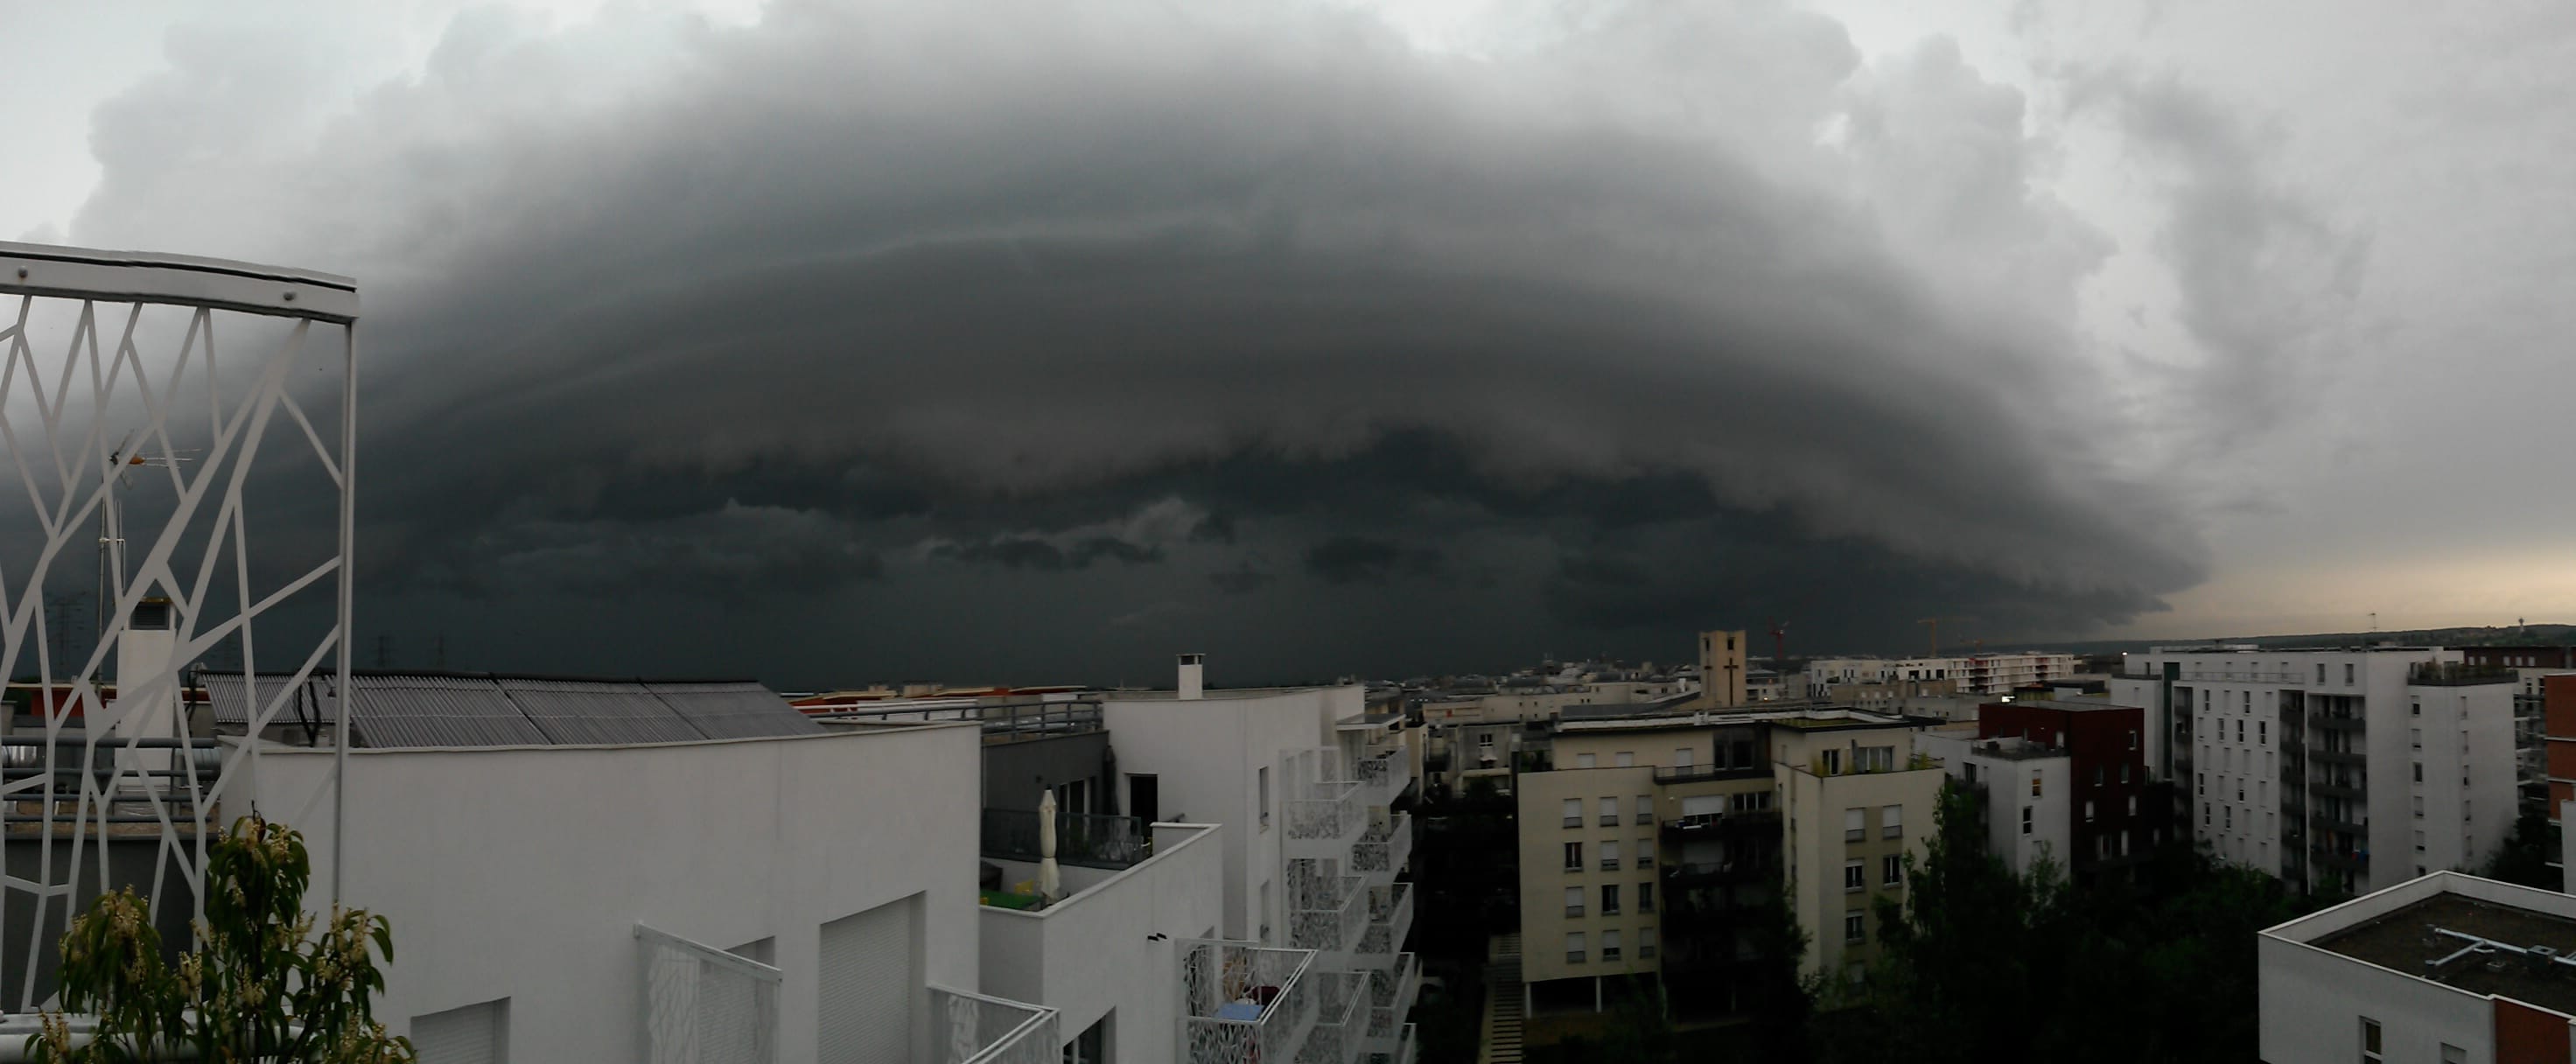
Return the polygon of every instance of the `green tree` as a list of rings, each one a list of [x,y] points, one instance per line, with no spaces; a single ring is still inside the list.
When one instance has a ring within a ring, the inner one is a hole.
[[[62,941],[61,998],[65,1010],[97,1017],[87,1042],[77,1039],[64,1012],[47,1013],[25,1047],[31,1061],[88,1064],[173,1059],[183,1047],[200,1060],[312,1062],[316,1064],[392,1064],[416,1060],[408,1039],[390,1036],[371,1016],[371,998],[385,986],[377,958],[392,959],[389,923],[363,910],[335,910],[316,936],[316,918],[302,907],[310,876],[309,856],[298,832],[248,816],[210,848],[205,885],[205,919],[196,925],[196,949],[169,965],[143,900],[127,889],[103,895],[72,923]]]
[[[2550,859],[2558,850],[2557,834],[2545,816],[2535,812],[2526,812],[2517,817],[2513,830],[2502,847],[2477,874],[2495,880],[2556,891],[2562,889],[2562,875],[2550,866]]]

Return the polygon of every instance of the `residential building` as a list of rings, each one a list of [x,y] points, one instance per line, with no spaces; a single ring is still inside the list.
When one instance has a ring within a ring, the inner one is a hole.
[[[2576,675],[2543,678],[2546,761],[2547,815],[2551,818],[2559,844],[2550,854],[2557,859],[2567,891],[2576,894],[2576,875],[2569,874],[2576,864],[2565,860],[2567,831],[2571,825],[2576,825]]]
[[[2576,1033],[2576,934],[2576,897],[2444,871],[2433,872],[2265,930],[2258,935],[2259,1057],[2270,1064],[2391,1064],[2410,1061],[2445,1064],[2552,1064],[2569,1060]]]
[[[2145,754],[2155,777],[2173,782],[2187,825],[2222,857],[2275,874],[2305,891],[2337,886],[2364,893],[2440,868],[2477,868],[2505,841],[2514,817],[2513,672],[2466,665],[2457,649],[2410,647],[2288,650],[2235,646],[2184,646],[2133,653],[2110,685],[2112,702],[2146,708]]]
[[[1982,704],[1973,731],[1944,730],[1924,733],[1923,747],[1943,759],[1953,778],[1980,798],[1994,850],[2018,871],[2026,871],[2043,852],[2078,885],[2088,885],[2142,863],[2169,831],[2173,798],[2164,783],[2151,780],[2145,755],[2145,719],[2141,707],[2039,699]]]
[[[2550,801],[2546,760],[2545,701],[2541,683],[2547,676],[2576,674],[2576,647],[2533,645],[2460,648],[2463,662],[2470,667],[2510,669],[2519,680],[2514,694],[2515,742],[2519,796],[2525,810],[2556,818],[2555,803]]]
[[[1506,794],[1510,789],[1514,760],[1530,737],[1545,735],[1549,722],[1566,712],[1604,706],[1625,706],[1697,696],[1679,677],[1651,677],[1580,680],[1571,683],[1511,681],[1499,688],[1472,692],[1436,692],[1425,697],[1419,707],[1423,730],[1424,785],[1455,794],[1469,779],[1488,778]]]
[[[1571,716],[1553,728],[1550,769],[1522,771],[1517,784],[1524,984],[1535,1007],[1599,1007],[1606,978],[1651,973],[1690,989],[1689,1000],[1723,1006],[1732,1000],[1752,918],[1785,897],[1810,940],[1802,970],[1842,973],[1866,962],[1875,948],[1873,898],[1902,895],[1902,857],[1920,851],[1931,826],[1943,773],[1915,756],[1908,722],[1842,709],[1679,713],[1648,711],[1643,716]]]
[[[1817,658],[1808,663],[1806,678],[1809,696],[1841,702],[1849,699],[1842,689],[1847,685],[1952,680],[1960,693],[1992,696],[2074,675],[2084,664],[2077,655],[2047,652],[1978,652],[1974,654],[1895,659],[1868,657]]]

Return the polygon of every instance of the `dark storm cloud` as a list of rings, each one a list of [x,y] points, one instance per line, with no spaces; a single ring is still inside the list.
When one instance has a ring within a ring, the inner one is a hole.
[[[1547,590],[1548,617],[1459,617],[1459,625],[1610,629],[1733,618],[1857,557],[1885,582],[1835,578],[1813,611],[1876,614],[1896,587],[1946,588],[2074,627],[2125,618],[2202,577],[2202,545],[2169,491],[2113,473],[2124,426],[2055,416],[2099,381],[2071,350],[2070,285],[2101,256],[2101,238],[2029,186],[2019,98],[1938,50],[1868,79],[1838,25],[1768,2],[1708,9],[1637,6],[1557,48],[1488,63],[1421,55],[1365,19],[1296,9],[1030,4],[851,9],[781,3],[754,28],[679,32],[653,77],[599,87],[565,76],[574,45],[496,42],[460,30],[416,81],[388,85],[325,126],[319,150],[239,151],[185,169],[125,148],[152,128],[183,128],[193,88],[259,56],[174,49],[175,72],[100,113],[104,183],[78,223],[81,240],[293,261],[358,274],[369,284],[364,577],[380,596],[481,571],[546,589],[732,583],[789,595],[975,562],[1038,583],[1174,572],[1203,595],[1247,592],[1283,578],[1243,559],[1267,548],[1325,587],[1447,569]],[[1456,537],[1479,528],[1545,552],[1469,559]],[[1131,627],[1189,614],[1175,591],[1117,616]],[[1857,113],[1848,151],[1818,141],[1819,127]],[[1313,548],[1266,538],[1263,522],[1295,522]]]
[[[1399,577],[1434,577],[1442,571],[1443,557],[1437,550],[1354,536],[1343,536],[1315,545],[1306,552],[1303,563],[1309,572],[1329,584],[1380,583]]]

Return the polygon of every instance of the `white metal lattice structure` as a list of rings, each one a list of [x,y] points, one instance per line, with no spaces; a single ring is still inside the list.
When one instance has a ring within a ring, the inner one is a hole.
[[[1313,951],[1264,947],[1253,943],[1193,939],[1182,943],[1182,1059],[1190,1064],[1244,1064],[1288,1060],[1305,1046],[1317,1019],[1318,1000],[1305,977],[1314,959]]]
[[[26,941],[0,941],[0,967],[15,988],[9,1007],[34,1007],[64,916],[114,880],[147,880],[155,915],[196,912],[206,844],[238,810],[222,806],[256,744],[220,748],[185,725],[183,675],[219,648],[249,677],[264,661],[293,680],[264,679],[254,734],[311,675],[333,676],[344,691],[349,664],[358,290],[348,278],[208,259],[0,243],[0,434],[16,484],[0,485],[0,670],[38,680],[41,733],[11,735],[4,795],[11,871],[0,890],[0,928],[25,928]],[[48,590],[91,584],[82,568],[97,553],[97,640],[87,653],[65,659],[69,641]],[[128,855],[148,847],[149,874],[138,873]],[[255,515],[247,503],[254,483],[268,511]],[[109,664],[116,661],[115,697],[105,697]],[[327,879],[336,900],[341,878],[335,865]],[[139,501],[148,516],[118,518]],[[128,867],[112,870],[111,844]]]
[[[1053,1009],[933,985],[927,988],[937,1052],[933,1064],[1057,1064],[1061,1057],[1059,1013]]]
[[[635,932],[641,952],[647,1057],[650,1064],[775,1064],[778,1052],[780,969],[638,924]]]

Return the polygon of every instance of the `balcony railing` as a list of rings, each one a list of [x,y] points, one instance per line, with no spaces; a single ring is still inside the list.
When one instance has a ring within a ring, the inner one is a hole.
[[[2309,726],[2330,731],[2360,731],[2366,729],[2366,721],[2358,714],[2311,712],[2307,718]]]
[[[1404,867],[1409,860],[1413,844],[1413,833],[1409,813],[1396,812],[1384,822],[1373,826],[1352,849],[1352,868],[1382,882]]]
[[[806,710],[809,718],[854,721],[971,721],[979,723],[986,743],[1008,742],[1101,731],[1104,727],[1102,705],[1096,698],[1064,701],[1020,702],[979,705],[937,701],[882,708],[863,704]]]
[[[1372,1029],[1378,1032],[1380,1037],[1386,1037],[1409,1015],[1419,995],[1421,980],[1420,965],[1416,953],[1405,952],[1397,955],[1394,963],[1390,968],[1369,970],[1369,983],[1372,1008],[1386,1014],[1371,1020]]]
[[[2181,682],[2196,683],[2224,683],[2233,682],[2308,685],[2313,679],[2312,675],[2290,672],[2242,671],[2223,670],[2219,671],[2184,671],[2177,676]]]
[[[1680,838],[1712,833],[1750,830],[1777,831],[1782,820],[1777,809],[1733,810],[1712,814],[1693,814],[1664,821],[1660,829],[1665,835]]]
[[[2500,666],[2462,663],[2420,663],[2409,669],[2408,684],[2414,686],[2462,686],[2518,683],[2520,678],[2513,669]]]
[[[1389,806],[1413,783],[1414,776],[1410,759],[1402,749],[1392,749],[1364,758],[1357,765],[1357,774],[1363,786],[1364,801],[1371,806]]]
[[[1057,1064],[1061,1057],[1058,1013],[1052,1009],[932,985],[928,989],[935,1064]]]
[[[2347,751],[2318,748],[2309,751],[2308,756],[2313,760],[2323,764],[2336,764],[2360,766],[2367,766],[2367,755],[2357,751]]]
[[[1099,868],[1124,869],[1144,860],[1150,850],[1150,837],[1142,817],[1058,812],[1057,817],[1057,846],[1055,856],[1059,863]],[[982,809],[980,848],[983,856],[1033,863],[1042,860],[1039,831],[1041,814],[1035,810],[993,809]]]
[[[2311,814],[2311,822],[2317,829],[2339,831],[2367,838],[2369,829],[2367,825],[2337,818],[2330,814],[2321,811]]]
[[[1327,781],[1304,784],[1309,796],[1290,800],[1287,804],[1288,845],[1290,856],[1343,859],[1367,827],[1367,811],[1361,797],[1362,785],[1355,781]]]
[[[1397,1049],[1393,1056],[1393,1064],[1416,1064],[1418,1053],[1417,1025],[1408,1023],[1403,1026],[1398,1042]]]
[[[1728,767],[1711,765],[1656,767],[1653,777],[1658,784],[1669,784],[1711,780],[1766,778],[1771,777],[1771,768],[1767,765],[1755,767]]]
[[[2366,789],[2357,781],[2349,783],[2332,782],[2327,780],[2312,780],[2309,785],[2310,792],[2315,795],[2335,797],[2358,801],[2366,801],[2368,797]]]
[[[1317,1019],[1311,1033],[1296,1058],[1297,1064],[1358,1064],[1364,1047],[1369,1019],[1365,977],[1360,971],[1309,973],[1308,979],[1313,982],[1317,1007]]]
[[[1361,962],[1377,968],[1392,967],[1395,956],[1405,943],[1414,915],[1409,883],[1399,882],[1369,889],[1370,901],[1369,925],[1360,940],[1358,952],[1363,955]]]
[[[1337,954],[1346,953],[1358,948],[1367,917],[1365,880],[1359,876],[1340,876],[1327,880],[1305,880],[1290,912],[1290,945],[1295,948]]]
[[[1290,1060],[1307,1042],[1316,1019],[1318,1005],[1304,979],[1315,955],[1311,951],[1269,948],[1243,942],[1198,940],[1183,942],[1181,1011],[1184,1018],[1184,1060],[1189,1064],[1252,1064]]]

